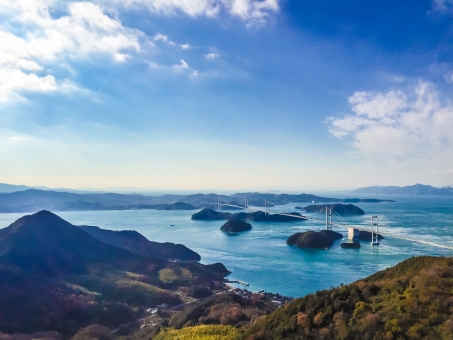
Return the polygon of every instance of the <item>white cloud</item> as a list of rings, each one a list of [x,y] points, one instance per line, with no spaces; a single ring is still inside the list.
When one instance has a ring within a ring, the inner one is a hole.
[[[200,72],[197,70],[189,66],[189,65],[185,60],[181,59],[179,64],[176,64],[172,66],[172,70],[176,73],[184,74],[190,77],[191,78],[198,78],[198,79],[207,77],[211,76],[213,76],[208,73],[204,72]]]
[[[168,41],[168,37],[167,35],[159,34],[161,33],[157,34],[156,34],[153,39],[155,41],[162,41],[166,42]]]
[[[205,55],[206,60],[211,61],[212,61],[218,58],[219,56],[219,54],[215,53],[209,53]]]
[[[279,11],[279,0],[114,0],[118,4],[130,7],[145,6],[152,12],[168,15],[173,15],[181,12],[189,16],[194,17],[200,16],[215,17],[221,12],[226,12],[233,16],[238,17],[249,23],[264,23],[270,15]]]
[[[453,13],[453,0],[433,0],[432,2],[432,6],[435,11],[444,12],[448,12]]]
[[[156,42],[163,42],[171,46],[175,46],[180,48],[183,50],[191,49],[192,47],[189,43],[179,44],[169,39],[167,35],[164,35],[160,33],[154,36],[153,39]]]
[[[2,0],[0,4],[0,14],[8,19],[0,28],[0,69],[2,73],[0,80],[0,101],[21,98],[21,93],[25,91],[36,92],[65,91],[77,88],[66,79],[56,79],[49,67],[54,67],[78,59],[86,59],[95,54],[104,55],[118,62],[123,62],[128,58],[131,51],[139,51],[141,47],[139,40],[143,34],[137,30],[126,28],[117,20],[105,14],[100,7],[88,2],[71,2],[66,6],[67,13],[59,18],[53,18],[50,13],[52,1],[26,0]]]
[[[48,92],[57,90],[58,85],[53,76],[49,75],[39,77],[34,74],[27,74],[20,70],[0,69],[0,102],[5,102],[12,96],[16,96],[16,100],[22,98],[16,94],[19,92],[25,91],[34,92]]]
[[[180,64],[177,64],[172,66],[173,70],[177,72],[181,72],[181,71],[190,69],[189,64],[188,66],[187,62],[182,59],[180,60]]]
[[[232,14],[240,17],[245,20],[262,23],[265,22],[270,13],[274,12],[278,12],[279,9],[278,0],[266,0],[262,1],[244,0],[234,0],[232,1],[223,1],[227,2],[227,6]]]
[[[186,42],[178,43],[163,34],[158,34],[149,39],[142,31],[124,26],[118,18],[110,14],[119,12],[122,5],[136,8],[145,6],[154,13],[164,15],[182,13],[193,17],[200,16],[215,17],[221,12],[238,17],[250,24],[265,22],[269,16],[279,11],[278,0],[120,0],[115,0],[110,3],[98,0],[77,1],[41,0],[0,0],[0,64],[2,75],[0,79],[0,101],[4,102],[25,99],[28,92],[42,93],[80,90],[73,79],[77,74],[72,67],[75,61],[90,61],[96,58],[107,58],[116,62],[126,62],[139,52],[152,48],[158,43],[174,47],[184,51],[197,48]],[[191,77],[196,77],[209,74],[209,72],[199,72],[188,67]],[[206,60],[211,61],[219,57],[215,52],[204,55]],[[177,70],[185,69],[183,64],[163,67],[163,68]],[[154,68],[162,68],[159,64],[149,64]]]
[[[401,91],[391,91],[385,94],[379,93],[375,94],[367,92],[357,92],[349,98],[349,103],[353,106],[353,110],[357,115],[376,119],[388,117],[390,118],[397,112],[404,109],[408,105],[406,95]]]
[[[453,166],[453,104],[448,100],[442,100],[441,95],[432,84],[420,81],[417,85],[413,86],[411,90],[398,90],[385,93],[363,92],[357,92],[349,98],[353,113],[339,118],[335,117],[327,118],[330,125],[329,131],[335,136],[341,138],[348,136],[352,137],[354,147],[364,154],[385,156],[399,160],[422,158],[441,160]]]

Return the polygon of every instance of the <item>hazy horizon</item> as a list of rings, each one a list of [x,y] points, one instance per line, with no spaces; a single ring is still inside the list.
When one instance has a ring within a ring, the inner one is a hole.
[[[71,191],[93,193],[108,193],[106,192],[114,193],[129,194],[134,193],[154,196],[168,194],[180,195],[195,194],[199,193],[204,194],[208,194],[212,193],[228,195],[236,193],[247,192],[258,192],[280,194],[299,194],[303,193],[310,194],[336,194],[346,194],[360,187],[344,188],[321,188],[311,187],[299,188],[285,187],[275,188],[265,187],[233,188],[209,188],[201,189],[197,188],[191,189],[159,189],[149,188],[127,187],[84,187],[80,188],[58,187],[51,187],[43,185],[38,186],[26,186],[33,188],[47,190],[54,190],[63,191],[67,190]],[[453,187],[453,185],[438,187],[436,188]],[[0,187],[2,184],[11,185],[16,185],[14,184],[0,183]],[[374,185],[372,186],[387,187],[384,185]]]

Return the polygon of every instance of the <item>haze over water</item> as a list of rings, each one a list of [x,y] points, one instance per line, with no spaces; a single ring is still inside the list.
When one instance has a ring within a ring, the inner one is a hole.
[[[379,247],[373,247],[367,242],[361,242],[362,247],[356,250],[340,248],[341,239],[328,250],[300,249],[286,245],[286,239],[295,232],[310,230],[320,230],[326,227],[322,222],[306,221],[282,223],[252,222],[253,230],[234,236],[229,235],[219,230],[224,221],[192,221],[191,216],[195,211],[168,211],[146,210],[132,211],[83,211],[57,212],[58,215],[75,225],[93,225],[112,230],[137,230],[151,241],[181,243],[202,255],[202,263],[222,262],[233,273],[227,277],[231,280],[241,280],[250,283],[249,289],[254,291],[263,290],[295,297],[302,296],[315,291],[349,283],[396,264],[410,257],[422,255],[451,256],[453,251],[388,237],[381,241]],[[369,227],[372,214],[379,216],[380,230],[400,235],[445,245],[453,246],[453,199],[449,197],[404,197],[400,196],[380,197],[372,197],[395,199],[396,203],[357,203],[367,214],[363,216],[342,216],[351,224]],[[0,228],[6,227],[24,214],[0,214]],[[278,206],[285,211],[295,211],[294,206],[306,206],[306,203]],[[347,238],[347,228],[334,226],[334,230],[342,233]],[[310,217],[322,220],[326,217],[321,214],[304,214]]]

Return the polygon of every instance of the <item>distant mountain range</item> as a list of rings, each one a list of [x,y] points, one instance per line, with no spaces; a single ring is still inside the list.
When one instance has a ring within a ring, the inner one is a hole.
[[[218,200],[218,194],[207,194],[177,195],[148,196],[136,194],[94,193],[81,193],[61,192],[45,190],[27,189],[27,190],[8,193],[0,193],[0,212],[32,212],[40,210],[61,211],[100,210],[130,210],[147,209],[170,210],[191,210],[199,208],[214,208]],[[330,198],[307,194],[292,195],[288,194],[255,193],[237,193],[229,196],[221,195],[222,201],[237,206],[243,206],[246,198],[258,207],[263,206],[266,199],[277,205],[281,204],[307,202],[334,203],[345,202],[349,203],[366,202],[381,202],[386,200],[352,198],[346,199]]]
[[[418,184],[413,185],[401,187],[397,186],[376,186],[366,187],[358,189],[351,191],[351,193],[360,194],[374,194],[397,195],[425,195],[448,196],[453,196],[453,188],[451,187],[438,188],[428,185]]]
[[[23,191],[25,190],[30,189],[32,188],[24,185],[13,185],[4,183],[0,183],[0,193],[9,193],[17,191]]]
[[[65,188],[51,188],[44,186],[37,186],[33,187],[24,185],[17,185],[2,183],[0,183],[0,193],[10,193],[20,191],[24,191],[29,189],[33,189],[49,191],[61,192],[82,193],[98,193],[103,191],[97,190],[80,190]]]

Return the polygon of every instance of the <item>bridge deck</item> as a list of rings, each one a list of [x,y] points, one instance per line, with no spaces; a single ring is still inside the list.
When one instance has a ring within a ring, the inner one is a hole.
[[[453,246],[449,246],[427,241],[396,235],[388,232],[384,232],[380,231],[379,234],[389,237],[419,243],[437,247],[446,249],[453,250]],[[311,218],[305,216],[299,215],[295,215],[286,213],[278,212],[270,212],[269,210],[268,214],[274,214],[293,217],[298,218],[302,220],[310,220],[322,223],[326,223],[325,221]],[[351,227],[358,230],[363,231],[370,232],[371,234],[371,229],[364,228],[351,225],[344,223],[338,223],[330,222],[331,225],[335,225],[343,227]],[[229,206],[243,209],[245,208],[240,206],[234,205],[221,203],[221,205]],[[250,209],[250,211],[259,211],[254,209]]]

